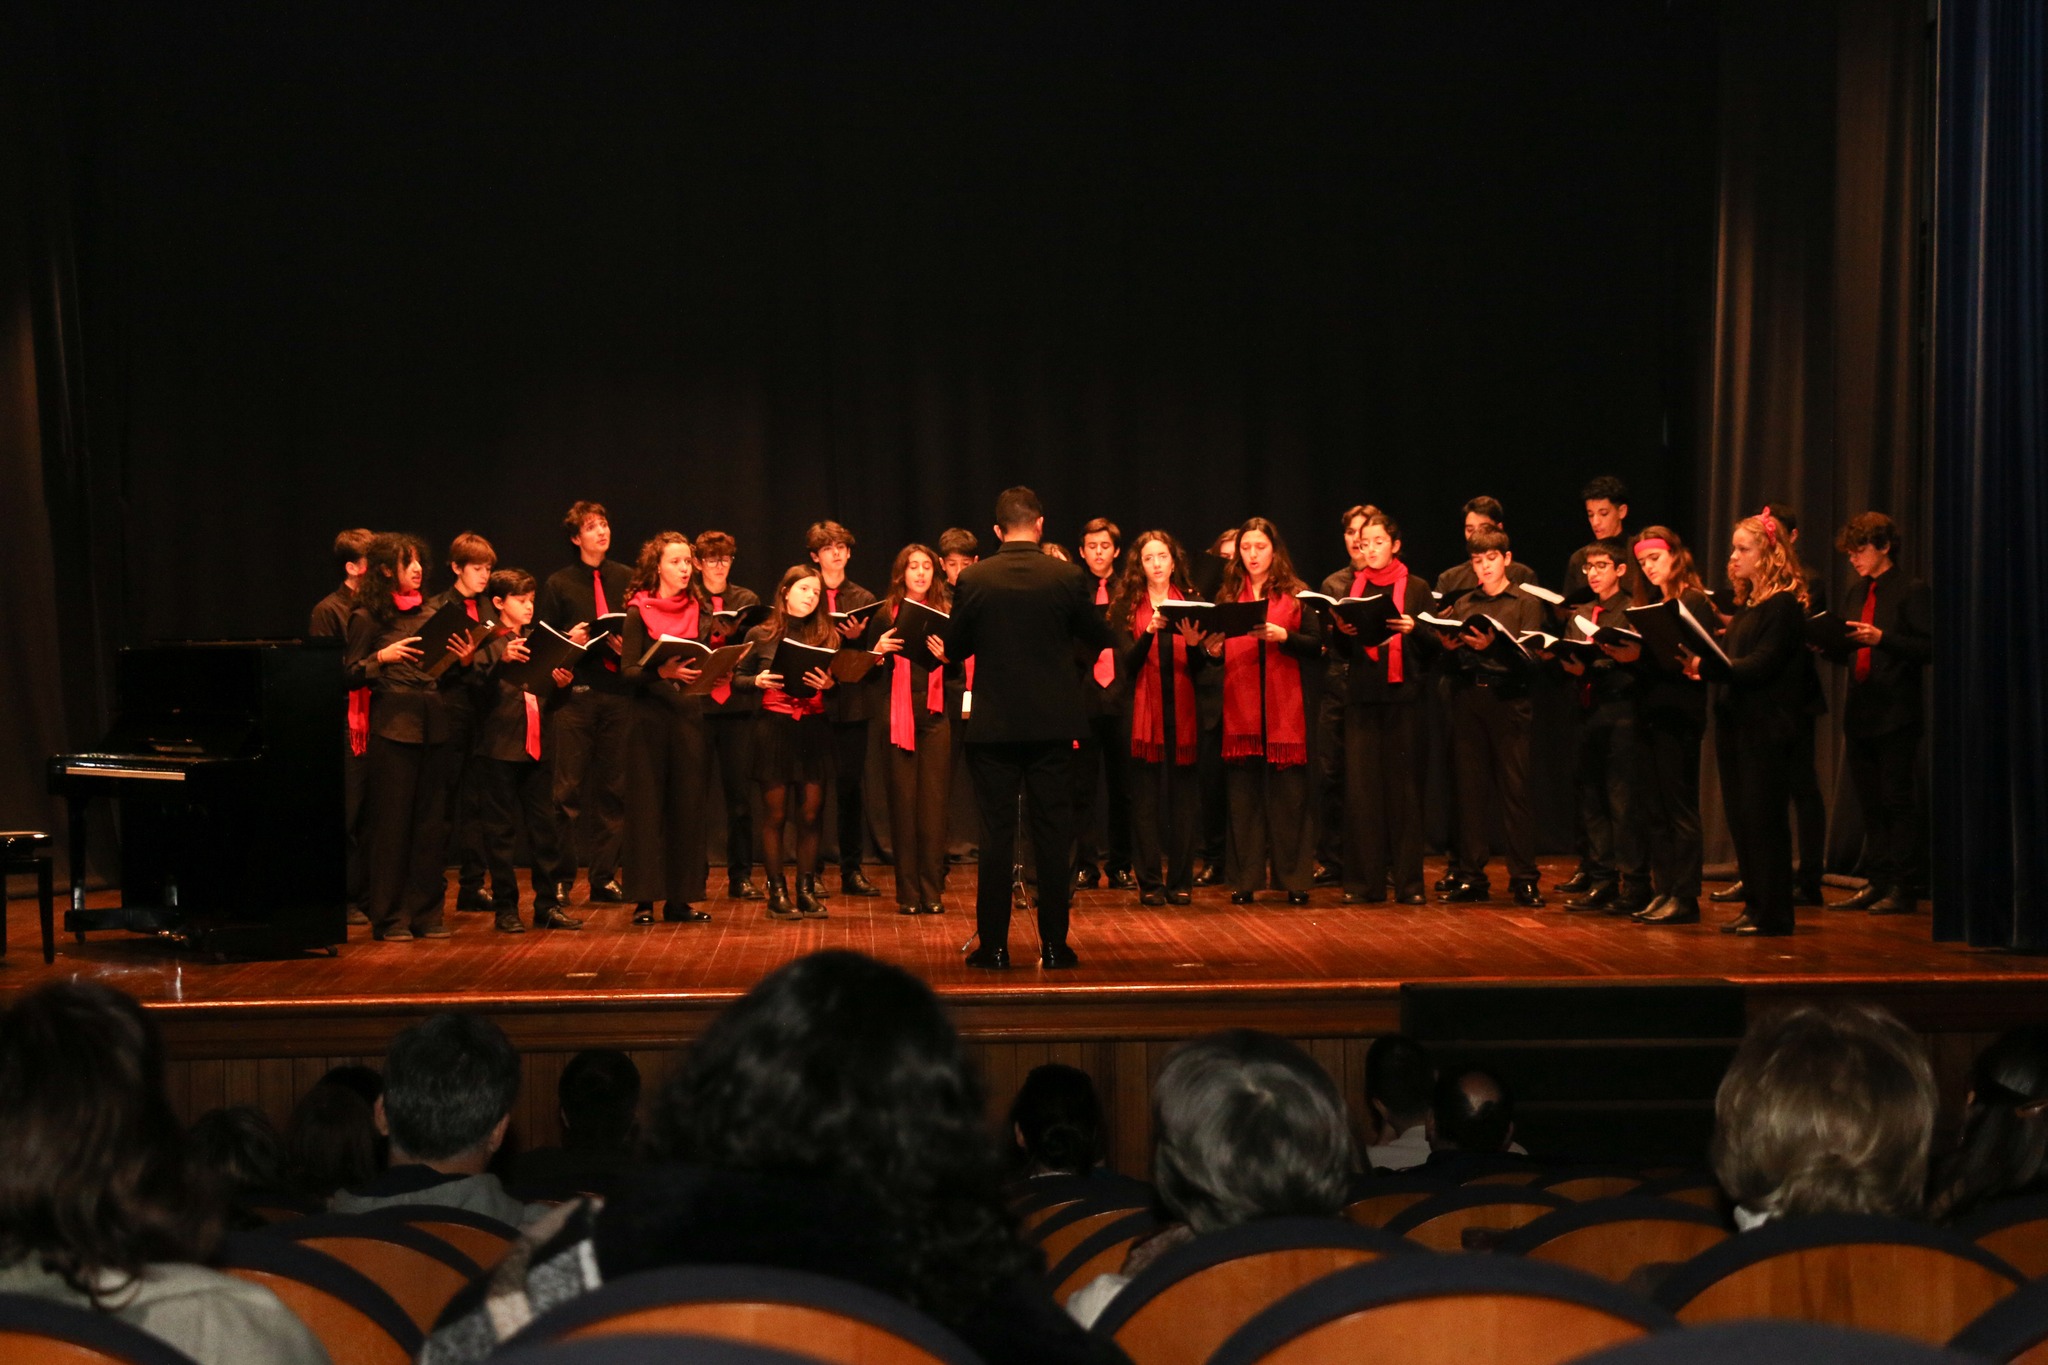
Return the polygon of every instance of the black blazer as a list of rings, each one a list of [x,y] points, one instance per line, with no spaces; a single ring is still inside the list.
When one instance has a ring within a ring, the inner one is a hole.
[[[1805,644],[1805,611],[1794,592],[1779,592],[1753,606],[1738,608],[1727,629],[1722,645],[1730,660],[1731,677],[1720,689],[1716,709],[1722,719],[1755,729],[1757,734],[1790,743],[1796,717],[1804,711],[1807,678],[1801,667],[1811,668],[1811,655]]]
[[[1874,623],[1884,637],[1872,650],[1870,677],[1860,683],[1854,681],[1855,648],[1836,651],[1831,656],[1849,669],[1851,679],[1843,714],[1843,733],[1854,738],[1873,738],[1922,724],[1922,669],[1931,659],[1931,598],[1926,584],[1894,568],[1875,580],[1860,579],[1845,595],[1841,614],[1849,621],[1860,620],[1869,592],[1876,591]]]
[[[1092,578],[1081,567],[1046,556],[1035,541],[1007,541],[992,555],[963,571],[955,588],[955,607],[945,637],[949,658],[976,658],[975,697],[964,735],[967,744],[1075,740],[1086,735],[1088,707],[1074,663],[1076,647],[1113,648],[1114,638],[1092,603]]]
[[[886,695],[879,686],[886,671],[877,667],[857,683],[841,683],[826,693],[826,715],[833,723],[868,722],[886,714]],[[849,611],[877,601],[876,595],[848,577],[832,594],[821,592],[819,611]],[[885,628],[875,624],[880,611],[869,615],[867,629],[855,638],[839,640],[840,647],[869,649]]]

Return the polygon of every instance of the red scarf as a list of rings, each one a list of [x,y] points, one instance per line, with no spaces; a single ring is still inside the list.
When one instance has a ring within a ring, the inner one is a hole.
[[[896,748],[912,751],[916,749],[916,739],[912,697],[912,664],[900,649],[892,659],[890,718],[890,741]],[[926,695],[926,709],[933,714],[944,714],[943,666],[929,668]],[[892,624],[900,612],[900,606],[891,610]]]
[[[1277,648],[1269,649],[1263,639],[1248,634],[1225,641],[1224,723],[1223,752],[1225,759],[1261,758],[1274,767],[1302,766],[1307,760],[1305,710],[1299,662]],[[1295,631],[1302,619],[1299,600],[1290,595],[1268,594],[1266,621]],[[1239,601],[1254,600],[1249,582],[1241,588]],[[1264,664],[1264,697],[1260,696],[1262,659]]]
[[[347,695],[347,724],[350,752],[359,758],[366,753],[370,728],[371,688],[351,688]],[[393,591],[391,596],[394,607],[401,615],[416,610],[422,604],[423,596],[419,591],[402,592]]]
[[[1176,703],[1175,716],[1174,761],[1182,767],[1195,763],[1198,719],[1187,668],[1186,642],[1175,629],[1163,629],[1153,642],[1134,689],[1132,720],[1132,757],[1148,763],[1163,762],[1165,754],[1163,677],[1160,662],[1163,644],[1171,642]],[[1133,620],[1133,637],[1143,640],[1155,612],[1147,596],[1140,598]]]
[[[1375,570],[1369,568],[1354,575],[1350,596],[1362,596],[1361,587],[1367,585],[1389,590],[1396,610],[1405,615],[1405,607],[1408,570],[1404,562],[1397,558],[1391,560],[1385,569]],[[1366,654],[1377,662],[1382,646],[1387,650],[1386,680],[1390,685],[1404,682],[1404,637],[1397,631],[1385,645],[1368,647]]]
[[[393,603],[398,612],[402,614],[417,609],[422,603],[422,593],[417,590],[407,592],[393,591],[392,596]]]
[[[651,645],[663,634],[685,639],[696,639],[699,632],[700,607],[695,595],[687,592],[677,597],[663,598],[642,590],[628,599],[627,607],[639,609]]]

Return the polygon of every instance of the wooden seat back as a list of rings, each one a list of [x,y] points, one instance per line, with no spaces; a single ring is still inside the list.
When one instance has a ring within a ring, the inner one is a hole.
[[[1385,1230],[1402,1235],[1427,1248],[1442,1251],[1459,1251],[1467,1245],[1467,1231],[1478,1230],[1500,1233],[1519,1228],[1571,1203],[1566,1199],[1541,1191],[1523,1188],[1510,1189],[1467,1185],[1417,1204],[1390,1220]]]
[[[431,1329],[444,1307],[465,1285],[482,1273],[479,1264],[444,1241],[396,1219],[371,1213],[346,1215],[318,1215],[275,1225],[259,1235],[279,1236],[328,1255],[354,1269],[388,1293],[423,1332]]]
[[[1566,1266],[1614,1283],[1623,1283],[1645,1265],[1686,1262],[1732,1234],[1717,1216],[1691,1206],[1644,1198],[1622,1197],[1578,1204],[1529,1223],[1503,1239],[1496,1249],[1550,1264]]]
[[[1056,1302],[1064,1305],[1073,1293],[1100,1275],[1121,1271],[1134,1245],[1158,1230],[1157,1220],[1148,1211],[1133,1211],[1100,1229],[1088,1239],[1077,1245],[1058,1261],[1048,1263],[1048,1285]]]
[[[266,1287],[315,1335],[336,1365],[408,1365],[420,1347],[425,1333],[388,1293],[355,1270],[319,1251],[264,1232],[232,1235],[223,1244],[220,1267],[225,1273]]]

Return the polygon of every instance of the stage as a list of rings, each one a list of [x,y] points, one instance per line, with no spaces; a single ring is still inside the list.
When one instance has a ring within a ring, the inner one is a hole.
[[[842,946],[901,965],[934,985],[974,1047],[998,1106],[1033,1064],[1061,1059],[1092,1072],[1111,1106],[1115,1161],[1130,1170],[1143,1166],[1148,1078],[1172,1043],[1221,1026],[1254,1025],[1303,1041],[1333,1071],[1356,1107],[1369,1039],[1403,1026],[1403,987],[1684,988],[1726,983],[1747,1013],[1786,999],[1850,996],[1884,1002],[1931,1039],[1940,1069],[1953,1073],[1989,1035],[2018,1021],[2048,1017],[2048,959],[1930,943],[1930,919],[1805,909],[1792,939],[1732,939],[1713,928],[1730,911],[1710,906],[1705,925],[1661,929],[1549,907],[1477,906],[1343,906],[1336,888],[1319,888],[1310,907],[1290,907],[1278,896],[1234,907],[1220,888],[1198,893],[1191,907],[1141,907],[1134,892],[1078,892],[1071,940],[1082,961],[1075,971],[1041,971],[1029,912],[1016,916],[1010,940],[1018,968],[995,975],[966,968],[960,948],[972,931],[972,867],[954,867],[944,917],[896,915],[886,868],[870,869],[884,896],[866,901],[834,895],[824,922],[771,922],[757,902],[709,901],[710,923],[633,928],[628,906],[576,907],[585,929],[498,935],[487,914],[448,911],[453,939],[381,945],[359,926],[334,958],[213,964],[153,939],[110,931],[81,944],[61,934],[55,966],[42,965],[33,900],[9,902],[9,953],[0,962],[0,997],[60,976],[96,979],[137,995],[163,1025],[174,1062],[176,1096],[189,1115],[223,1103],[253,1103],[281,1121],[299,1092],[334,1062],[376,1058],[393,1032],[421,1014],[450,1006],[485,1011],[501,1022],[527,1057],[527,1081],[515,1127],[529,1144],[554,1139],[554,1076],[579,1047],[623,1047],[652,1075],[676,1043],[698,1035],[715,1012],[774,967],[808,951]],[[1565,859],[1544,864],[1546,887],[1570,872]]]

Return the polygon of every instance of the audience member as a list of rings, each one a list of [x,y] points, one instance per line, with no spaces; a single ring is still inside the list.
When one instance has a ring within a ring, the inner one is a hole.
[[[1000,1196],[1001,1163],[985,1122],[981,1090],[959,1039],[929,987],[897,968],[842,950],[803,957],[771,974],[715,1021],[665,1083],[651,1119],[652,1165],[614,1199],[566,1203],[533,1227],[492,1275],[459,1295],[419,1357],[422,1365],[480,1361],[539,1304],[551,1305],[635,1271],[680,1264],[743,1263],[798,1269],[859,1282],[902,1299],[952,1328],[991,1365],[1121,1361],[1115,1346],[1090,1339],[1053,1304]]]
[[[1762,1019],[1751,1026],[1718,1089],[1711,1163],[1723,1189],[1735,1203],[1735,1223],[1744,1230],[1774,1219],[1833,1212],[1914,1216],[1921,1211],[1936,1104],[1931,1068],[1922,1042],[1892,1015],[1871,1005],[1804,1006]]]
[[[380,1176],[335,1194],[328,1205],[335,1213],[363,1212],[388,1206],[427,1204],[466,1209],[517,1227],[533,1211],[506,1192],[487,1167],[504,1139],[519,1084],[519,1058],[498,1026],[477,1016],[443,1012],[405,1030],[393,1040],[384,1062],[383,1092],[373,1109],[377,1128],[390,1138],[390,1165]]]
[[[642,1078],[636,1065],[623,1051],[593,1048],[577,1053],[564,1068],[557,1085],[558,1109],[564,1138],[561,1146],[537,1148],[518,1154],[509,1165],[508,1183],[523,1195],[554,1199],[585,1193],[609,1194],[616,1182],[634,1168]]]
[[[1154,1086],[1154,1180],[1160,1201],[1177,1222],[1133,1248],[1121,1272],[1099,1276],[1070,1297],[1066,1310],[1084,1325],[1092,1324],[1125,1285],[1160,1255],[1201,1235],[1270,1216],[1337,1216],[1345,1202],[1355,1150],[1343,1101],[1329,1075],[1300,1048],[1278,1037],[1250,1030],[1230,1030],[1184,1044],[1168,1058]]]
[[[1527,1170],[1532,1164],[1524,1148],[1516,1140],[1514,1095],[1500,1077],[1487,1069],[1474,1067],[1438,1076],[1432,1103],[1431,1155],[1417,1170],[1457,1185],[1478,1175],[1511,1170]]]
[[[285,1166],[293,1190],[324,1206],[337,1191],[368,1184],[383,1166],[378,1151],[385,1141],[378,1132],[374,1115],[374,1099],[367,1099],[348,1083],[331,1079],[332,1072],[303,1095],[293,1109],[285,1134]]]
[[[328,1357],[315,1339],[269,1290],[202,1267],[222,1233],[220,1215],[195,1172],[167,1093],[161,1039],[136,1002],[103,986],[61,981],[23,996],[0,1015],[0,1093],[7,1107],[0,1129],[0,1292],[32,1295],[97,1309],[149,1332],[203,1365],[240,1365],[249,1361],[324,1365]]]
[[[1366,1152],[1367,1164],[1372,1169],[1404,1171],[1422,1165],[1430,1157],[1431,1106],[1436,1077],[1435,1064],[1423,1046],[1405,1035],[1393,1034],[1376,1038],[1368,1049],[1364,1083],[1370,1142]]]
[[[210,1110],[194,1122],[187,1136],[192,1163],[212,1181],[234,1230],[250,1230],[266,1225],[269,1220],[258,1210],[267,1206],[300,1206],[303,1201],[287,1190],[282,1141],[274,1126],[260,1111],[246,1105]]]
[[[1930,1203],[1930,1215],[1939,1218],[1955,1218],[2001,1198],[2048,1191],[2048,1026],[2034,1025],[2010,1029],[1979,1054],[1973,1065],[1960,1145],[1940,1164]]]
[[[1074,1067],[1053,1063],[1033,1068],[1015,1096],[1009,1115],[1011,1132],[1015,1145],[1014,1160],[1016,1172],[1026,1178],[1053,1174],[1086,1175],[1096,1170],[1104,1158],[1103,1112],[1093,1083],[1088,1074]]]

